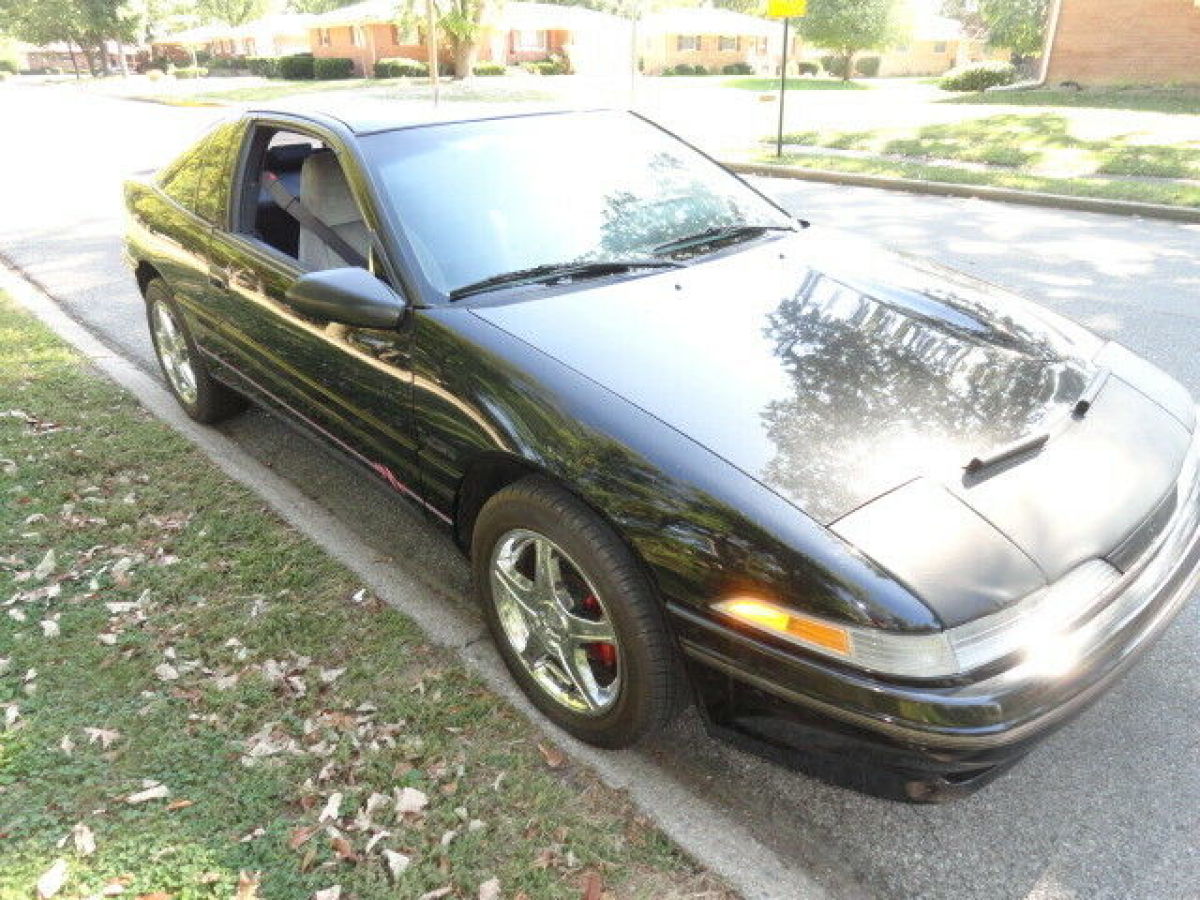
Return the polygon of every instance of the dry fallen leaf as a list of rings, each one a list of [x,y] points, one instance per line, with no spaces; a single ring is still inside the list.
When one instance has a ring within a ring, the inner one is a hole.
[[[159,799],[164,799],[169,796],[170,792],[166,786],[161,784],[157,784],[130,795],[126,799],[127,804],[138,804]]]
[[[501,886],[498,878],[494,877],[480,885],[478,893],[478,900],[498,900],[501,896]]]
[[[90,744],[100,743],[102,749],[107,750],[111,744],[120,738],[120,734],[118,731],[87,727],[84,731],[88,738]]]
[[[582,900],[601,900],[603,889],[603,885],[601,877],[597,871],[590,871],[585,874]]]
[[[234,900],[257,900],[258,896],[258,888],[260,884],[260,873],[256,872],[252,874],[240,870],[239,878],[235,895]]]
[[[159,891],[146,894],[138,895],[137,900],[173,900],[173,895],[163,891]]]
[[[64,885],[68,876],[68,869],[67,862],[60,857],[36,880],[36,893],[39,900],[46,900],[57,895]]]
[[[154,672],[159,679],[165,681],[173,681],[179,679],[179,673],[177,669],[168,663],[162,663],[155,667]]]
[[[424,792],[410,787],[405,787],[396,791],[395,805],[397,816],[407,813],[419,813],[428,805],[428,797]]]
[[[294,830],[289,839],[289,847],[293,850],[297,850],[311,839],[318,829],[315,825],[308,827],[300,827]]]
[[[538,749],[548,766],[552,768],[559,768],[564,764],[565,760],[564,754],[556,748],[539,742]]]
[[[398,879],[401,874],[409,867],[411,860],[409,856],[386,848],[382,853],[389,875],[393,881]]]
[[[45,638],[55,638],[60,636],[61,630],[57,621],[52,619],[42,620],[39,624]]]
[[[175,811],[189,807],[194,805],[194,801],[182,798],[173,801],[166,806],[166,810],[171,811]]]
[[[54,572],[56,564],[56,557],[54,549],[49,549],[38,564],[33,571],[33,578],[38,581],[42,581]]]
[[[451,894],[453,890],[452,886],[448,886],[430,891],[420,896],[419,900],[439,900]]]
[[[316,891],[312,896],[312,900],[340,900],[341,894],[341,885],[333,885],[332,887],[322,890]]]
[[[342,793],[338,792],[334,792],[327,800],[326,804],[318,818],[319,823],[331,820],[335,820],[339,817],[340,807],[343,797]]]
[[[88,856],[94,853],[96,849],[95,837],[91,828],[84,823],[80,822],[75,825],[72,830],[72,835],[75,848],[77,852],[82,856]]]
[[[335,836],[330,839],[330,844],[336,854],[340,859],[351,862],[357,862],[358,857],[349,841],[345,838],[340,836]]]

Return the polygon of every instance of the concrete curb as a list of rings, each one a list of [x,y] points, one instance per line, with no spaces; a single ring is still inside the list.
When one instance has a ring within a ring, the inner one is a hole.
[[[396,563],[381,559],[338,519],[217,430],[198,425],[185,415],[165,386],[132,361],[120,355],[63,310],[43,288],[0,255],[0,288],[82,355],[104,375],[132,394],[149,412],[189,440],[231,478],[260,496],[278,515],[361,578],[380,598],[413,620],[432,642],[452,650],[462,662],[565,752],[592,769],[605,784],[628,793],[632,802],[681,848],[725,880],[748,900],[822,900],[826,891],[799,866],[788,863],[717,806],[697,796],[654,763],[648,754],[634,750],[608,753],[577,741],[550,724],[520,693],[491,642],[480,619],[437,597]]]
[[[762,163],[723,162],[724,167],[740,174],[790,179],[901,191],[920,194],[970,198],[1056,209],[1159,219],[1187,223],[1200,223],[1200,209],[1148,203],[1080,197],[994,187],[935,182]]]

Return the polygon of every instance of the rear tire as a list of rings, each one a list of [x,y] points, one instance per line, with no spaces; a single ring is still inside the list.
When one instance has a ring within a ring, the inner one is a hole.
[[[511,674],[534,704],[555,723],[584,742],[611,748],[628,746],[667,725],[683,704],[685,685],[659,601],[634,554],[598,515],[576,498],[543,477],[530,476],[503,489],[490,498],[479,513],[473,532],[472,563],[474,581],[490,630]],[[541,615],[525,612],[537,604],[513,600],[517,596],[534,597],[538,558],[547,547],[554,561],[546,571],[559,573]],[[558,651],[540,646],[543,640]]]
[[[184,411],[195,421],[205,424],[214,424],[236,415],[246,407],[245,399],[230,388],[212,378],[198,348],[187,327],[186,321],[165,282],[156,277],[148,283],[144,293],[151,339],[166,383]]]

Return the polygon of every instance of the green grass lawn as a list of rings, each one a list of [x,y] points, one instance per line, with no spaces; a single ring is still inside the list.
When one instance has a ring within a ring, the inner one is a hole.
[[[1160,112],[1178,114],[1200,114],[1200,88],[1158,88],[1154,89],[1115,88],[1111,89],[1089,89],[1080,91],[1060,89],[974,93],[945,99],[943,103],[1115,109]]]
[[[1082,179],[1038,176],[1003,170],[982,172],[915,162],[874,158],[858,159],[816,154],[785,154],[781,159],[772,154],[764,155],[754,161],[781,164],[828,171],[850,172],[955,184],[982,185],[1094,198],[1125,200],[1200,208],[1200,186],[1169,182],[1163,183],[1130,182],[1104,178]]]
[[[869,85],[855,81],[844,81],[840,79],[805,78],[788,78],[786,84],[787,90],[869,90]],[[721,82],[722,86],[754,91],[777,91],[779,87],[779,78],[745,76],[726,78]]]
[[[353,576],[227,479],[202,456],[0,295],[0,597],[0,898],[33,897],[37,879],[63,874],[62,897],[219,898],[306,898],[339,884],[344,898],[416,897],[445,888],[449,897],[474,898],[494,878],[506,898],[624,897],[732,896],[633,811],[628,801],[541,741],[537,732],[445,653],[428,645],[411,622],[364,591]]]
[[[195,96],[206,99],[235,101],[250,100],[268,100],[300,93],[319,93],[361,89],[366,87],[385,86],[403,81],[403,79],[378,80],[361,78],[322,81],[308,80],[286,81],[275,81],[265,84],[238,88],[210,90],[205,91]],[[212,85],[218,79],[208,79],[205,84]]]
[[[847,132],[805,132],[785,134],[785,146],[816,148],[816,152],[790,154],[791,163],[808,167],[884,174],[913,173],[905,176],[970,184],[990,184],[1083,195],[1195,205],[1200,185],[1135,182],[1094,176],[1134,176],[1165,179],[1200,179],[1200,140],[1167,145],[1150,143],[1145,133],[1122,133],[1100,138],[1079,136],[1072,121],[1061,113],[1007,114],[956,122],[911,127]],[[850,150],[867,155],[859,159],[819,152],[831,149]],[[955,167],[947,162],[975,164],[986,169]]]

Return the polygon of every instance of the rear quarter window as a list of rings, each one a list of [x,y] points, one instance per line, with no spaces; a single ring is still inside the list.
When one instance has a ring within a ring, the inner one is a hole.
[[[232,174],[244,132],[243,123],[239,121],[220,126],[212,135],[203,147],[202,176],[197,188],[195,203],[195,212],[211,224],[224,227],[226,223]]]
[[[212,224],[223,224],[226,216],[230,181],[235,156],[240,148],[243,126],[241,120],[220,125],[166,167],[158,177],[158,185],[165,194],[183,208],[198,215]]]
[[[185,209],[194,212],[197,191],[204,169],[204,151],[213,136],[209,134],[166,167],[158,178],[159,187],[165,194]]]

